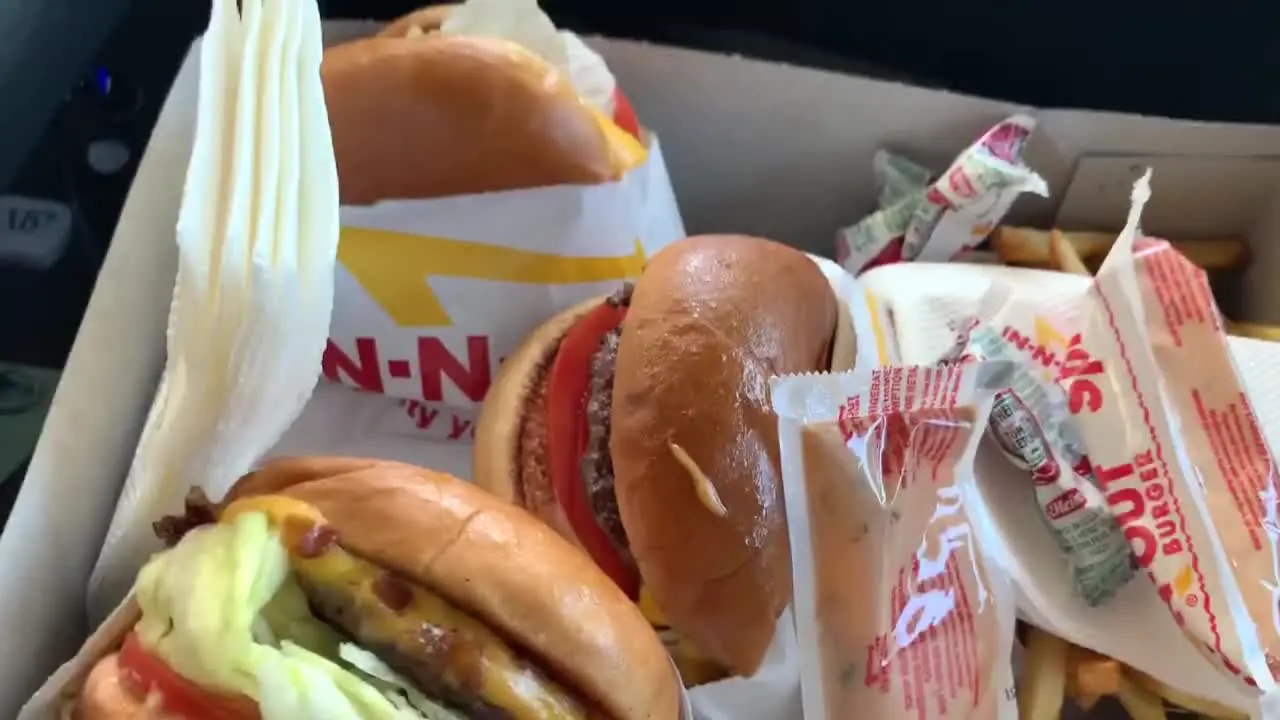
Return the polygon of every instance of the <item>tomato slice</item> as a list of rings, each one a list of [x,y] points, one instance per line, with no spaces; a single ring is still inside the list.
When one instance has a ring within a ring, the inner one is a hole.
[[[565,335],[549,372],[547,395],[549,469],[556,497],[578,539],[598,566],[633,600],[639,595],[639,576],[623,559],[608,536],[597,522],[589,504],[580,474],[580,462],[585,452],[588,439],[586,411],[591,375],[591,361],[604,336],[618,326],[626,315],[626,308],[603,303],[579,320]]]
[[[640,123],[632,105],[619,88],[615,87],[614,96],[614,111],[613,120],[620,128],[643,142]]]
[[[163,661],[144,648],[134,632],[130,632],[124,640],[119,656],[122,684],[138,697],[143,698],[152,692],[158,693],[161,699],[161,710],[188,720],[261,720],[257,704],[248,697],[208,690],[178,674]]]

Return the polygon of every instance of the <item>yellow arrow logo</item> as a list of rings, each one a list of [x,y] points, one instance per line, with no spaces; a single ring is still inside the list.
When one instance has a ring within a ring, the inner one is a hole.
[[[569,257],[484,243],[361,228],[343,228],[338,253],[338,259],[397,325],[411,327],[436,327],[453,325],[452,320],[427,281],[430,277],[451,277],[504,282],[557,285],[627,279],[638,276],[645,265],[644,250],[638,238],[634,242],[634,254],[611,257]]]
[[[1058,348],[1065,350],[1069,344],[1069,339],[1056,330],[1048,321],[1040,317],[1036,317],[1034,327],[1035,343],[1045,348]]]
[[[1178,574],[1175,578],[1173,583],[1175,594],[1179,597],[1184,596],[1191,590],[1194,578],[1191,566],[1187,564]]]

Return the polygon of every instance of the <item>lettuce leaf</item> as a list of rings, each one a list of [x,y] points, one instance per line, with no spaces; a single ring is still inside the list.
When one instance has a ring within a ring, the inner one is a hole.
[[[290,576],[288,558],[276,532],[262,513],[245,513],[229,524],[196,529],[174,548],[153,558],[139,574],[134,591],[143,615],[135,630],[142,644],[182,676],[211,689],[246,695],[260,703],[263,720],[295,720],[306,717],[328,720],[466,720],[461,716],[429,700],[367,651],[345,642],[340,635],[312,615],[302,590]]]

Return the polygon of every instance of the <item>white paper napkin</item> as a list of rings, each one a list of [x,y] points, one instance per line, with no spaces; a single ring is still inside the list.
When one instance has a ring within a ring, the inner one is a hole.
[[[202,47],[198,120],[177,231],[179,266],[168,330],[167,364],[89,589],[89,612],[96,623],[125,596],[141,563],[160,547],[151,530],[152,519],[180,509],[186,490],[195,484],[217,498],[271,446],[300,414],[317,381],[332,308],[335,259],[339,233],[337,175],[319,73],[322,52],[320,18],[315,2],[244,0],[241,14],[235,0],[216,0]]]
[[[1154,585],[1142,577],[1134,578],[1110,603],[1091,609],[1074,593],[1069,568],[1040,517],[1032,493],[1022,492],[1027,479],[988,444],[979,453],[977,468],[981,491],[993,514],[993,540],[1008,547],[1012,572],[1019,589],[1019,611],[1026,619],[1082,646],[1110,655],[1187,692],[1246,710],[1256,706],[1257,699],[1244,697],[1187,642],[1156,593]],[[1043,314],[1071,322],[1083,309],[1080,301],[1092,280],[1087,277],[1054,272],[981,265],[910,263],[877,268],[860,277],[867,287],[889,307],[903,363],[931,363],[950,347],[956,337],[949,324],[978,314],[982,295],[996,282],[1030,302]],[[1230,337],[1231,349],[1268,439],[1274,444],[1280,440],[1280,344]]]

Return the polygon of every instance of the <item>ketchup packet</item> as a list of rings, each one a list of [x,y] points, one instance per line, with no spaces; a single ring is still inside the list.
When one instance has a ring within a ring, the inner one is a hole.
[[[1012,720],[1018,716],[1010,663],[1016,610],[1013,586],[997,554],[999,545],[983,537],[992,524],[974,486],[973,461],[996,391],[1009,383],[1009,363],[975,363],[932,367],[886,367],[840,374],[790,376],[771,380],[773,406],[779,417],[781,453],[791,546],[803,713],[808,720],[871,718],[878,720]]]
[[[1136,576],[1136,564],[1125,535],[1102,493],[1061,387],[1037,372],[1055,360],[1043,354],[1038,363],[1018,346],[1026,327],[1034,323],[1034,318],[1018,317],[1018,302],[997,286],[980,302],[979,316],[992,318],[987,324],[973,320],[957,328],[957,344],[943,361],[971,362],[993,360],[1010,362],[1009,388],[996,393],[987,431],[1008,461],[1027,473],[1042,516],[1070,568],[1075,591],[1089,606],[1098,606],[1113,598],[1117,591]]]
[[[854,225],[837,231],[836,257],[843,267],[855,276],[875,266],[900,261],[940,262],[955,259],[983,241],[1024,191],[1047,197],[1047,182],[1022,162],[1023,150],[1035,128],[1034,118],[1016,114],[996,124],[956,157],[948,169],[930,183],[928,171],[905,159],[880,150],[873,158],[879,188],[878,210]]]
[[[1149,172],[1135,186],[1128,222],[1097,276],[1082,333],[1071,340],[1060,376],[1106,498],[1125,531],[1140,567],[1153,578],[1161,597],[1186,635],[1207,658],[1240,684],[1260,688],[1272,702],[1280,643],[1280,622],[1277,617],[1276,466],[1229,353],[1221,321],[1205,275],[1164,241],[1141,236],[1137,227],[1141,211],[1150,194]]]

